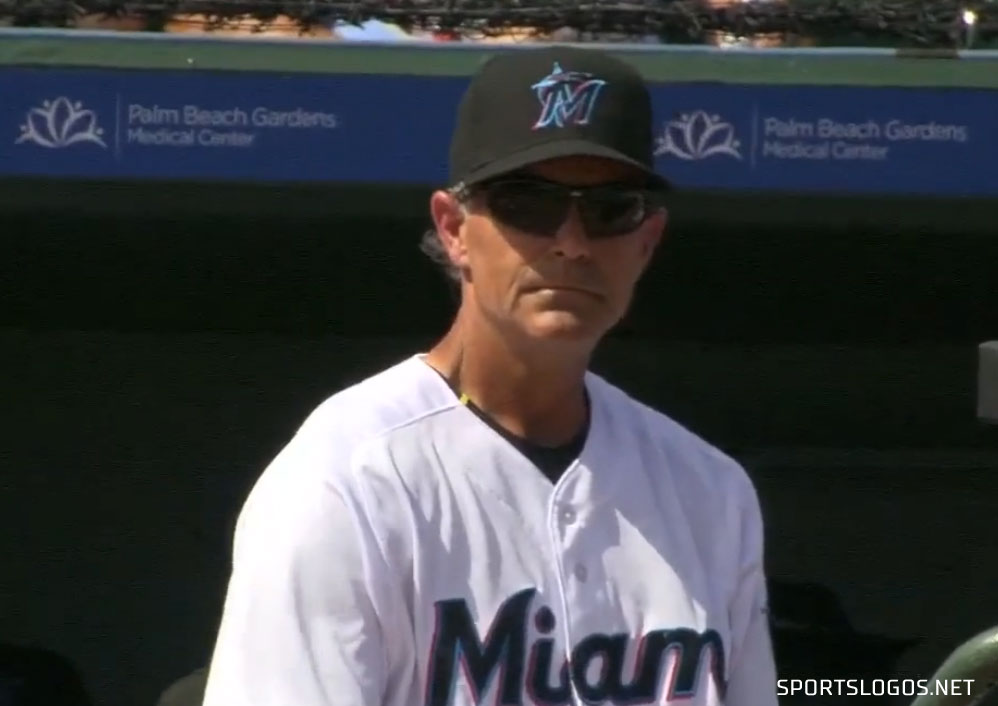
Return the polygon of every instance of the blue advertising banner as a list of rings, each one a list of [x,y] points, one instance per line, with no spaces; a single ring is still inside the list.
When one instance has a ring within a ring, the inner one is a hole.
[[[370,75],[321,75],[1,68],[0,73],[0,177],[21,175],[105,179],[181,179],[436,184],[446,181],[447,148],[457,103],[467,78]],[[657,167],[680,187],[702,189],[900,195],[998,196],[998,91],[959,89],[741,85],[681,83],[652,85],[657,121]]]

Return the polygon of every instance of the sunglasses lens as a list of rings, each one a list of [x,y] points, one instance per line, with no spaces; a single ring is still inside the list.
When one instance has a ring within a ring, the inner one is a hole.
[[[526,233],[544,236],[553,236],[564,221],[570,201],[570,195],[563,190],[548,187],[544,184],[527,181],[494,182],[487,188],[487,203],[489,210],[495,218],[506,225]]]
[[[648,211],[644,194],[638,189],[618,189],[594,190],[580,201],[580,211],[589,236],[595,238],[611,237],[632,232],[638,228],[647,216]]]
[[[529,234],[546,237],[553,237],[566,219],[571,203],[576,200],[587,234],[592,238],[606,238],[630,233],[637,229],[648,216],[650,196],[644,189],[623,185],[606,185],[579,189],[579,199],[574,198],[573,190],[563,185],[538,180],[513,179],[495,181],[484,186],[487,205],[494,218],[508,226]]]

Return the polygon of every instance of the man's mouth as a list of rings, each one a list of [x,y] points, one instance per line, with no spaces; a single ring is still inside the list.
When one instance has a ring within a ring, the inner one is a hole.
[[[575,285],[567,284],[545,284],[526,288],[528,292],[550,291],[559,292],[566,292],[582,294],[597,298],[602,298],[602,294],[592,289]]]

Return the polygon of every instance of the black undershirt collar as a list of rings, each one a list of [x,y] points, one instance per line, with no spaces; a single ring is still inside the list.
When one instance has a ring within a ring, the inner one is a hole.
[[[587,439],[589,427],[589,415],[579,433],[567,443],[554,447],[537,444],[512,433],[500,425],[470,400],[466,400],[463,404],[506,440],[528,459],[554,484],[579,457]]]
[[[454,392],[465,406],[528,459],[554,484],[579,457],[587,439],[590,425],[591,409],[588,391],[585,391],[587,410],[586,422],[577,435],[567,443],[554,447],[537,444],[512,433],[500,425],[491,417],[464,394],[454,388],[443,374],[433,369]]]

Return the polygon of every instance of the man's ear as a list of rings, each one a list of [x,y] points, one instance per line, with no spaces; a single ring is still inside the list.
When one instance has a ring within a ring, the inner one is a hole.
[[[432,218],[442,245],[454,266],[463,269],[467,266],[467,249],[462,227],[465,220],[465,210],[454,195],[446,191],[438,190],[433,193],[430,200],[430,210]]]
[[[651,260],[657,249],[666,236],[666,229],[668,221],[668,214],[665,208],[661,208],[654,213],[646,222],[642,227],[644,231],[642,234],[642,239],[644,264],[646,267]]]

